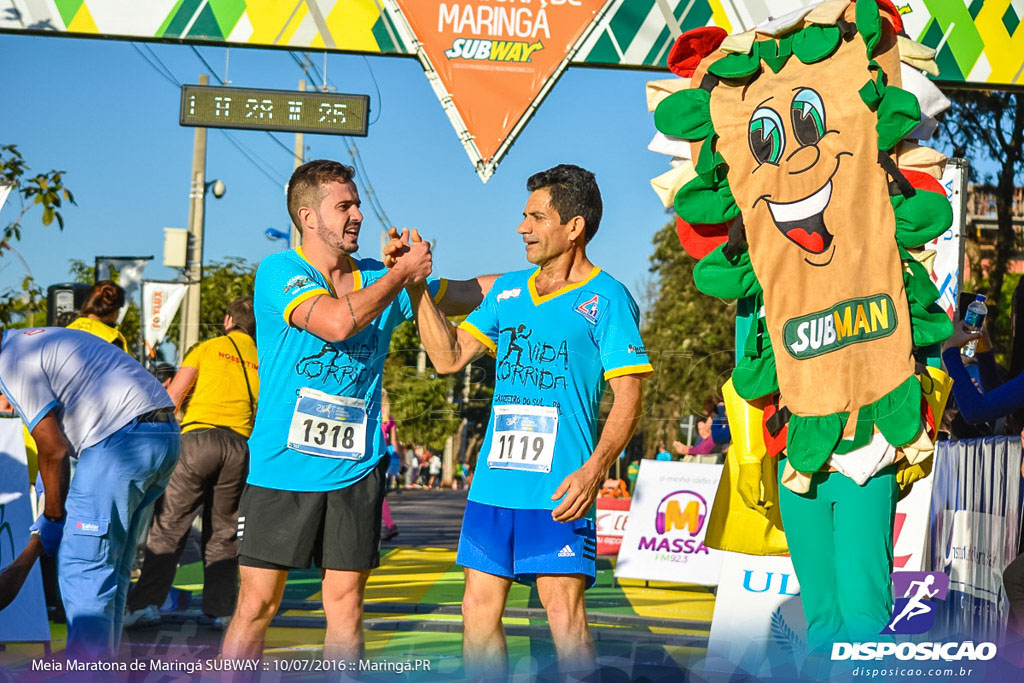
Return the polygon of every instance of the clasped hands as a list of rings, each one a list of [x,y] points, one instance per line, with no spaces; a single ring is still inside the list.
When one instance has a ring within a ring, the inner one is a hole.
[[[383,263],[389,270],[394,271],[403,276],[406,285],[419,284],[423,283],[432,271],[432,256],[430,243],[421,239],[417,229],[403,228],[400,234],[397,228],[393,227],[388,230],[389,240],[383,249]]]

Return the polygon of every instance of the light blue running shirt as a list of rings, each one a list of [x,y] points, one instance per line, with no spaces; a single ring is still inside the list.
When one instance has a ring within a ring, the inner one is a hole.
[[[526,509],[554,509],[560,503],[550,499],[565,477],[581,467],[594,450],[599,404],[608,379],[631,374],[645,375],[654,372],[639,332],[639,309],[625,286],[596,267],[586,279],[541,297],[534,284],[539,270],[526,270],[501,275],[481,304],[460,326],[496,355],[496,382],[489,425],[478,459],[469,497],[471,501],[500,507]]]
[[[380,425],[381,391],[383,368],[394,328],[413,317],[410,299],[404,288],[371,324],[349,339],[333,344],[289,324],[292,311],[303,302],[319,295],[334,295],[332,284],[305,258],[301,248],[270,255],[260,263],[256,276],[254,294],[260,376],[259,407],[249,444],[250,462],[247,483],[266,488],[295,491],[327,491],[348,487],[365,477],[383,457],[386,445]],[[371,259],[355,260],[351,258],[355,291],[369,286],[388,271],[381,262]],[[448,281],[431,278],[427,284],[436,301],[443,298]],[[361,416],[365,415],[365,439],[351,438],[362,431]],[[334,396],[356,401],[339,401]]]

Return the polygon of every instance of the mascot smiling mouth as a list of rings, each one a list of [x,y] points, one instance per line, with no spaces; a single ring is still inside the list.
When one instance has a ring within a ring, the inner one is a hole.
[[[768,206],[773,220],[780,231],[790,240],[805,250],[813,254],[821,254],[831,246],[834,237],[828,230],[824,221],[824,212],[828,205],[832,194],[832,183],[831,178],[823,187],[804,199],[789,203],[781,203],[765,200]]]
[[[840,152],[836,157],[836,166],[823,186],[805,198],[792,202],[772,202],[766,196],[762,197],[767,205],[773,221],[783,235],[802,249],[814,255],[822,254],[833,248],[826,262],[818,263],[805,258],[805,262],[812,266],[823,267],[830,264],[835,253],[833,242],[834,236],[825,225],[824,214],[832,197],[833,179],[839,170],[840,160],[843,156],[852,156],[851,152]]]

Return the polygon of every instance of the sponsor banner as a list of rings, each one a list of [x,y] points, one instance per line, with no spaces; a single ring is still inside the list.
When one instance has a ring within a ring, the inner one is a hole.
[[[119,0],[78,0],[73,2],[19,2],[0,15],[0,30],[60,33],[183,42],[220,43],[258,47],[286,47],[299,50],[340,50],[370,53],[407,53],[406,47],[398,40],[393,27],[375,0],[284,0],[276,2],[261,0],[149,0],[142,2]]]
[[[460,3],[435,0],[389,0],[396,22],[416,40],[419,56],[439,98],[445,108],[482,180],[486,181],[515,136],[532,114],[534,108],[568,64],[582,37],[608,4],[610,0],[528,0],[524,2],[506,2],[502,0],[468,0]]]
[[[147,357],[154,358],[156,354],[156,349],[166,336],[168,329],[178,310],[187,290],[187,285],[180,283],[145,281],[143,285],[143,319],[145,323],[144,333]]]
[[[941,81],[997,85],[1024,83],[1024,9],[1020,2],[980,2],[972,0],[901,0],[897,3],[907,36],[936,50]],[[698,27],[716,25],[731,33],[741,33],[771,18],[780,18],[799,8],[817,4],[814,0],[759,0],[744,2],[732,0],[617,0],[585,41],[574,61],[592,64],[631,66],[666,67],[668,53],[679,34]]]
[[[771,676],[792,675],[799,671],[807,655],[806,622],[799,596],[800,587],[789,556],[762,556],[725,552],[722,559],[721,570],[708,644],[707,673],[728,673],[743,672],[762,680]]]
[[[8,566],[27,546],[29,539],[29,528],[34,521],[30,495],[34,495],[30,486],[22,423],[20,419],[0,418],[0,570]],[[40,569],[37,561],[31,570],[18,594],[10,604],[0,612],[0,642],[41,642],[51,640]]]
[[[1016,436],[938,442],[933,473],[932,526],[929,569],[946,573],[949,577],[949,597],[936,608],[935,627],[928,633],[951,639],[961,636],[998,642],[1007,617],[1008,603],[1001,576],[1003,570],[1017,555],[1021,524],[1022,482],[1021,476],[1021,438]]]
[[[718,464],[700,464],[644,459],[641,463],[630,511],[629,523],[624,534],[615,570],[615,577],[699,584],[713,586],[718,584],[722,553],[706,547],[703,543],[708,519],[723,467]]]
[[[894,571],[924,571],[927,559],[931,500],[933,477],[927,477],[913,484],[910,493],[898,502],[894,524]]]
[[[726,552],[723,559],[708,647],[707,671],[717,673],[744,672],[759,678],[771,676],[795,676],[807,654],[806,639],[806,622],[801,604],[799,583],[789,556],[760,556]],[[894,583],[898,597],[907,592],[904,579],[922,571],[927,558],[929,514],[932,492],[932,476],[916,482],[908,495],[898,502],[894,526]]]
[[[598,497],[597,502],[596,524],[597,542],[597,553],[603,555],[614,555],[618,554],[626,527],[632,500],[618,498]]]

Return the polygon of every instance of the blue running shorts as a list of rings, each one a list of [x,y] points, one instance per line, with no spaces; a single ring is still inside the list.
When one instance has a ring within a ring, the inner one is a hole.
[[[533,583],[538,575],[559,575],[580,574],[586,576],[586,589],[594,585],[596,574],[596,528],[593,520],[586,518],[566,523],[554,521],[549,509],[511,509],[467,501],[456,560],[459,565],[494,575],[511,578],[520,583]]]

